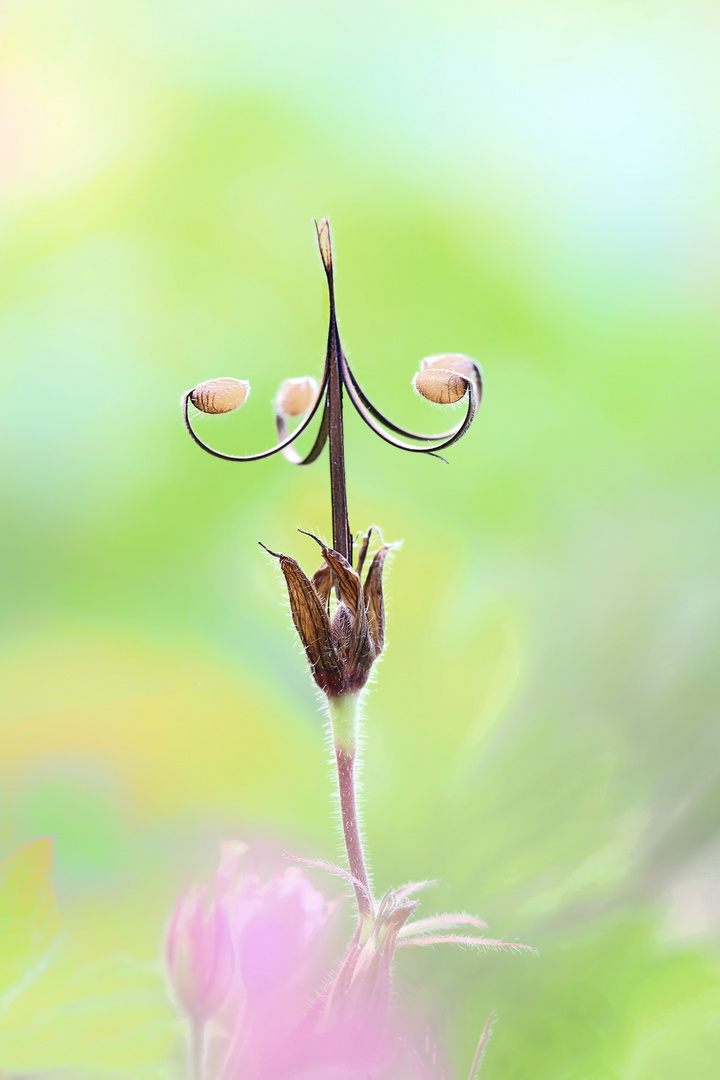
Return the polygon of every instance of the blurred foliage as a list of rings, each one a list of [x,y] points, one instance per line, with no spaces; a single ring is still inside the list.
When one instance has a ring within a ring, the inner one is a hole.
[[[325,337],[323,284],[311,219],[329,213],[335,230],[341,333],[359,379],[381,409],[424,428],[444,417],[411,397],[409,381],[421,355],[456,349],[479,358],[488,387],[476,429],[452,451],[450,465],[395,452],[348,417],[351,523],[406,540],[390,571],[389,646],[366,706],[365,815],[377,886],[429,876],[447,881],[455,906],[479,912],[496,933],[538,945],[539,959],[424,951],[399,958],[398,987],[426,1017],[462,1077],[489,1009],[500,1014],[482,1074],[490,1080],[658,1080],[716,1075],[720,981],[718,478],[718,108],[717,15],[705,4],[546,0],[369,4],[132,0],[118,8],[77,0],[5,5],[0,86],[3,417],[3,788],[0,847],[5,855],[37,836],[55,836],[57,895],[65,929],[49,966],[15,995],[0,1019],[0,1068],[115,1067],[134,1077],[167,1076],[179,1037],[159,971],[164,921],[181,883],[213,867],[217,839],[235,835],[265,847],[336,857],[319,709],[284,607],[277,571],[256,545],[259,539],[311,566],[316,550],[294,527],[330,531],[326,465],[296,471],[280,460],[233,467],[200,454],[183,432],[176,403],[185,388],[221,374],[250,378],[254,395],[238,416],[200,421],[206,437],[242,453],[271,443],[270,401],[282,377],[319,372]],[[6,862],[38,855],[33,949],[45,944],[55,920],[42,841]],[[3,981],[15,978],[21,943],[3,923]],[[427,895],[423,911],[448,907],[447,897]]]
[[[60,927],[60,919],[55,902],[51,881],[52,847],[50,840],[42,839],[25,844],[17,851],[5,857],[0,864],[0,940],[2,944],[0,955],[0,994],[6,1006],[24,979],[31,978],[33,971],[44,959]]]

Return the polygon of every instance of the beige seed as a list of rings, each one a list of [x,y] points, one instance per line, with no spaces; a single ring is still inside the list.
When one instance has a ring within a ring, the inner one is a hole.
[[[423,397],[435,403],[442,404],[453,404],[461,400],[468,391],[468,380],[462,375],[453,371],[436,368],[418,372],[413,379],[413,386]]]
[[[288,417],[295,417],[304,414],[310,407],[317,396],[318,384],[314,378],[307,376],[287,379],[281,384],[275,401],[276,412],[281,416]]]
[[[189,394],[191,403],[199,410],[208,414],[223,414],[234,410],[245,402],[250,392],[250,386],[248,381],[227,377],[206,381],[196,386]]]
[[[477,366],[470,356],[466,356],[461,352],[443,352],[433,356],[425,356],[425,359],[420,361],[420,372],[428,372],[434,368],[439,367],[443,368],[444,372],[456,372],[468,379],[475,379],[477,375]]]
[[[437,354],[425,358],[421,361],[420,368],[423,371],[435,369],[441,369],[456,372],[470,379],[476,378],[476,366],[472,359],[462,354]]]

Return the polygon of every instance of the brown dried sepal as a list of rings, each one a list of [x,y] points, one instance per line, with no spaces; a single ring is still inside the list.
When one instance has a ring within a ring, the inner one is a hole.
[[[340,553],[327,547],[314,537],[321,547],[324,561],[310,581],[294,560],[265,548],[272,555],[278,558],[287,585],[293,621],[304,648],[315,682],[329,696],[334,697],[344,693],[357,692],[365,685],[373,663],[382,650],[384,642],[384,606],[382,584],[382,570],[389,547],[384,546],[375,555],[363,587],[360,575]],[[331,621],[329,615],[330,595],[334,587],[338,602]],[[358,569],[362,568],[370,536],[369,532],[362,546]]]
[[[189,394],[190,401],[198,410],[208,414],[223,414],[234,410],[244,404],[250,392],[250,386],[248,381],[227,377],[206,381],[196,386]]]
[[[323,556],[333,572],[334,586],[338,603],[332,625],[340,658],[355,682],[356,677],[362,677],[363,686],[375,656],[373,643],[369,633],[367,616],[360,577],[343,556],[334,550],[323,547]]]
[[[278,559],[286,581],[293,621],[304,648],[315,682],[328,694],[338,694],[341,690],[343,673],[334,643],[328,614],[324,602],[310,581],[294,559],[264,548]]]
[[[314,587],[320,597],[326,605],[329,605],[333,584],[333,574],[329,565],[324,562],[311,579]]]
[[[390,548],[385,544],[376,554],[372,562],[365,581],[364,590],[364,600],[366,607],[369,633],[373,643],[375,659],[381,654],[384,644],[385,619],[382,575],[385,559]]]

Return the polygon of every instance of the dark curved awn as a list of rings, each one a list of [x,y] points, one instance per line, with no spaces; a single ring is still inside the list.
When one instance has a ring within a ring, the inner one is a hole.
[[[192,426],[189,415],[189,410],[191,390],[184,394],[181,401],[185,426],[195,443],[208,453],[223,460],[245,462],[260,460],[281,452],[291,445],[308,426],[316,413],[322,401],[327,385],[328,377],[327,364],[321,385],[315,402],[305,418],[291,434],[284,439],[281,435],[280,440],[276,445],[265,451],[250,455],[232,455],[215,449],[203,441]],[[327,435],[327,424],[325,414],[316,442],[306,459],[300,459],[295,464],[304,464],[316,458],[322,449]]]

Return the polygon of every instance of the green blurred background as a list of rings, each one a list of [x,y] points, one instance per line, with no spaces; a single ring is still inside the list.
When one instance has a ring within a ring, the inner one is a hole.
[[[198,421],[203,436],[236,453],[264,449],[274,435],[270,401],[282,377],[320,373],[327,311],[311,219],[329,214],[335,233],[341,333],[356,374],[379,407],[422,429],[447,418],[412,396],[409,381],[423,354],[463,350],[481,360],[487,392],[476,427],[442,463],[388,448],[351,415],[347,434],[352,528],[375,523],[404,544],[389,573],[389,647],[368,701],[364,812],[377,887],[431,875],[448,884],[424,900],[424,913],[449,907],[481,913],[494,933],[538,945],[540,958],[421,950],[399,956],[396,988],[426,1020],[462,1078],[488,1010],[499,1017],[483,1073],[487,1080],[710,1080],[720,1059],[720,894],[718,466],[719,12],[708,2],[325,2],[7,0],[0,16],[1,349],[3,397],[2,853],[38,836],[55,836],[57,903],[64,928],[38,975],[0,1000],[0,1068],[114,1067],[135,1078],[169,1077],[179,1035],[157,968],[164,920],[182,882],[213,870],[218,838],[240,837],[313,857],[338,858],[318,703],[292,629],[277,571],[257,545],[258,539],[315,569],[317,550],[295,527],[329,532],[327,460],[297,471],[278,458],[244,467],[203,456],[183,431],[177,403],[184,389],[215,375],[250,378],[254,394],[238,415]]]

